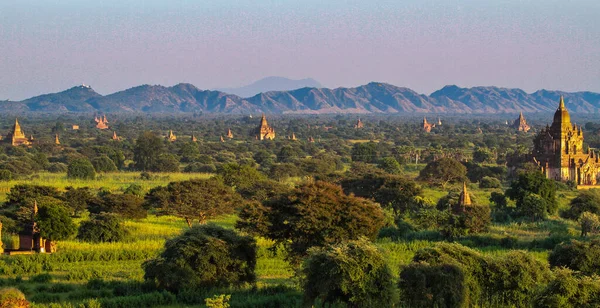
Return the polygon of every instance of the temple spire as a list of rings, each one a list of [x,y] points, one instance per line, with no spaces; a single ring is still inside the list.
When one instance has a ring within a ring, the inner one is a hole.
[[[472,205],[472,204],[469,193],[468,194],[466,182],[463,182],[463,189],[460,195],[459,200],[459,205],[463,207]]]
[[[560,97],[559,109],[565,109],[564,98],[562,94]]]

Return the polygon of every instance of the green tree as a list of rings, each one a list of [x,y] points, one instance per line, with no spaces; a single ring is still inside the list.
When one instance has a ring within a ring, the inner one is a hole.
[[[179,166],[179,160],[175,155],[169,154],[163,154],[158,157],[158,159],[156,164],[151,170],[151,171],[158,172],[178,172],[180,171]]]
[[[91,219],[81,222],[78,231],[77,238],[82,241],[95,243],[104,242],[117,242],[122,241],[127,234],[127,231],[124,227],[120,219],[113,214],[103,213],[101,214],[93,215]]]
[[[487,148],[483,148],[479,147],[474,150],[473,155],[473,161],[476,163],[493,163],[495,160],[495,155]]]
[[[252,237],[240,236],[233,231],[214,225],[195,226],[179,236],[167,241],[163,252],[156,258],[143,263],[144,275],[145,280],[154,284],[159,288],[175,292],[186,289],[193,289],[219,287],[227,287],[231,285],[237,285],[254,282],[256,277],[254,271],[256,263],[256,243]]]
[[[600,240],[594,239],[593,241],[587,242],[572,240],[568,242],[564,242],[556,246],[548,256],[549,264],[553,267],[565,267],[575,271],[579,271],[587,275],[600,274]]]
[[[303,282],[304,302],[306,306],[313,306],[316,299],[320,299],[323,304],[334,304],[340,302],[344,303],[349,307],[393,307],[398,299],[393,280],[393,275],[381,253],[378,249],[365,238],[361,238],[353,241],[345,242],[324,248],[311,250],[308,258],[304,263],[302,271],[305,277]]]
[[[398,216],[414,208],[417,203],[414,198],[422,195],[422,188],[413,181],[399,177],[385,177],[383,185],[374,192],[375,201],[379,203],[384,208],[391,208],[394,212],[395,216]]]
[[[109,157],[105,155],[101,155],[101,156],[93,158],[91,162],[96,172],[100,173],[105,172],[112,172],[117,171],[117,167],[113,161]]]
[[[363,236],[374,239],[384,222],[383,212],[378,204],[365,199],[345,195],[339,186],[325,182],[317,181],[318,182],[304,184],[288,194],[265,201],[263,210],[260,215],[266,219],[265,223],[268,227],[267,233],[262,235],[274,240],[285,247],[288,253],[288,260],[297,265],[301,257],[305,256],[308,249],[312,247],[322,247],[329,244],[334,244],[346,240],[353,240]]]
[[[600,189],[590,189],[588,190],[581,190],[575,198],[571,200],[569,209],[562,213],[562,217],[575,220],[580,217],[583,212],[589,212],[600,216]]]
[[[103,213],[110,213],[117,214],[124,218],[133,219],[141,219],[147,217],[147,211],[143,206],[144,199],[132,194],[115,194],[108,192],[90,200],[88,204],[90,213],[98,214]]]
[[[152,171],[156,169],[158,164],[159,158],[164,152],[164,146],[162,138],[151,132],[147,131],[141,133],[136,141],[133,153],[134,153],[134,157],[133,157],[135,169],[141,171]]]
[[[442,158],[429,163],[420,172],[418,179],[429,182],[429,183],[438,184],[445,188],[446,184],[454,182],[461,182],[466,181],[466,167],[457,160],[450,158]]]
[[[352,161],[359,162],[371,163],[376,161],[378,156],[376,143],[372,142],[365,142],[363,143],[355,143],[352,149],[351,157]]]
[[[378,165],[379,168],[384,170],[388,173],[393,174],[400,174],[401,172],[401,167],[397,160],[395,158],[391,157],[385,157],[380,160],[380,161]]]
[[[534,300],[533,307],[538,308],[565,308],[588,307],[600,307],[600,277],[596,276],[579,276],[570,269],[560,268],[555,271],[555,278],[540,292],[536,296]]]
[[[201,180],[195,179],[186,181],[174,182],[169,183],[166,187],[162,186],[156,187],[149,191],[145,198],[147,206],[156,208],[159,215],[173,215],[179,217],[184,218],[191,229],[192,221],[195,217],[202,223],[209,219],[222,214],[232,213],[235,207],[241,199],[239,195],[217,178],[209,178],[211,179]]]
[[[37,214],[35,217],[35,221],[40,231],[40,235],[44,238],[54,241],[67,239],[76,234],[77,228],[71,217],[68,209],[57,199],[45,197],[47,198],[41,198],[38,203],[39,209]]]
[[[80,216],[81,212],[87,209],[88,203],[90,201],[94,198],[94,196],[90,188],[86,187],[80,188],[67,187],[67,189],[63,196],[69,207],[72,211],[74,216]]]
[[[581,235],[582,237],[586,237],[589,233],[597,233],[600,229],[600,218],[595,214],[589,212],[586,212],[582,213],[579,219],[580,226],[581,230]]]
[[[557,211],[558,205],[555,195],[556,189],[553,180],[547,179],[540,171],[533,171],[520,173],[517,179],[511,183],[510,188],[506,190],[505,195],[512,200],[516,201],[516,205],[518,214],[524,215],[533,219],[540,218],[545,218],[546,215],[538,212],[539,208],[544,208],[545,212],[549,214],[553,214]],[[537,202],[541,199],[544,202]]]
[[[82,179],[94,179],[96,174],[94,167],[90,161],[86,158],[81,158],[73,160],[69,163],[67,173],[67,178]]]
[[[236,189],[241,189],[246,188],[251,186],[258,181],[267,180],[267,177],[262,173],[256,169],[248,165],[241,165],[234,163],[228,163],[222,165],[218,168],[217,173],[223,180],[226,185],[234,187]]]

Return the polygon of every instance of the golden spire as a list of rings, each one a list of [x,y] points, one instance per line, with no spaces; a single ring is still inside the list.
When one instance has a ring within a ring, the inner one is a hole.
[[[59,136],[58,134],[55,134],[55,143],[56,145],[60,145]]]
[[[459,205],[465,207],[463,206],[467,206],[472,205],[472,204],[467,188],[466,182],[463,182],[463,190],[460,195],[459,198]]]
[[[565,109],[564,98],[562,94],[560,97],[559,109]]]

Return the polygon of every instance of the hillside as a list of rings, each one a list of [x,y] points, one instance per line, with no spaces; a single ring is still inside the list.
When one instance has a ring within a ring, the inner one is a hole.
[[[446,86],[428,96],[416,92],[410,89],[383,83],[373,83],[353,88],[311,88],[307,87],[288,91],[269,91],[246,98],[220,91],[202,90],[190,84],[180,84],[170,87],[155,85],[143,85],[103,96],[97,93],[90,86],[78,86],[62,92],[42,95],[18,102],[0,101],[0,111],[12,113],[31,112],[123,112],[178,113],[198,112],[213,113],[234,113],[239,114],[264,112],[269,113],[420,113],[497,113],[546,112],[555,110],[560,95],[564,95],[567,108],[573,112],[588,113],[600,112],[600,93],[586,92],[570,92],[540,90],[530,94],[520,89],[513,89],[494,87],[484,87],[462,88],[454,85]]]

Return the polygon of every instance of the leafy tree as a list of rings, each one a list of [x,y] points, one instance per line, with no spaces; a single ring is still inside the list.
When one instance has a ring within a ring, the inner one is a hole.
[[[34,199],[37,199],[43,196],[51,197],[59,199],[61,198],[61,194],[56,187],[48,186],[37,185],[23,184],[18,184],[13,186],[7,196],[6,206],[13,206],[28,207],[32,204]]]
[[[95,243],[104,242],[117,242],[122,241],[127,234],[127,231],[122,224],[120,219],[113,214],[103,213],[102,214],[94,215],[88,220],[81,222],[78,231],[77,238],[82,241]]]
[[[105,172],[112,172],[117,171],[117,167],[113,161],[107,156],[105,155],[101,155],[101,156],[94,158],[93,158],[91,162],[96,172],[100,173]]]
[[[197,144],[194,142],[190,141],[181,145],[181,147],[179,151],[179,156],[181,156],[181,161],[184,162],[192,162],[196,160],[196,159],[200,154],[199,148]]]
[[[520,307],[527,306],[540,285],[550,280],[550,272],[546,265],[525,252],[519,251],[513,251],[504,256],[493,258],[482,255],[478,252],[458,244],[441,243],[415,252],[412,263],[402,268],[399,284],[403,306],[414,307],[467,307],[480,305],[479,299],[501,298],[503,305]]]
[[[494,154],[487,148],[483,148],[479,147],[474,150],[473,155],[473,161],[476,163],[493,163],[495,160]]]
[[[12,172],[9,170],[4,169],[0,169],[0,181],[8,181],[12,180]]]
[[[133,219],[141,219],[147,217],[147,211],[143,206],[144,199],[132,194],[115,194],[108,192],[89,201],[89,209],[90,213],[98,214],[103,213],[110,213],[117,214],[124,218]]]
[[[252,167],[248,165],[241,165],[234,163],[228,163],[220,166],[217,171],[218,175],[222,177],[225,184],[229,186],[235,187],[237,189],[241,189],[246,188],[252,186],[255,182],[267,179],[265,175],[259,171]]]
[[[585,212],[583,213],[582,213],[579,219],[581,230],[581,235],[582,237],[586,237],[589,233],[598,233],[600,230],[600,218],[595,214],[589,212]]]
[[[600,214],[600,189],[590,189],[588,190],[581,190],[575,198],[571,200],[569,209],[562,213],[562,216],[569,219],[578,219],[583,212],[589,212],[598,215]]]
[[[163,154],[158,157],[156,164],[152,169],[151,167],[151,171],[158,172],[179,172],[179,160],[175,155],[169,154]]]
[[[143,263],[144,275],[145,280],[154,284],[159,288],[175,292],[186,289],[221,287],[254,282],[256,277],[254,271],[256,263],[256,244],[253,238],[239,235],[234,232],[215,225],[210,225],[195,226],[179,236],[167,241],[163,252],[156,258]]]
[[[352,161],[359,162],[371,163],[376,161],[378,156],[376,143],[372,142],[366,142],[362,143],[355,143],[352,149],[352,153],[351,155]]]
[[[318,182],[304,184],[288,194],[264,202],[264,209],[261,214],[267,221],[263,223],[268,225],[267,233],[262,235],[284,245],[288,253],[288,259],[296,264],[302,256],[306,255],[307,250],[312,247],[322,247],[328,244],[334,244],[346,240],[352,240],[364,236],[374,239],[383,224],[383,212],[378,204],[365,199],[345,195],[340,187],[326,182],[316,181]]]
[[[589,242],[585,242],[574,240],[557,245],[550,254],[548,258],[549,262],[552,267],[566,267],[572,270],[581,272],[587,275],[596,274],[596,275],[600,274],[600,240],[596,239]]]
[[[143,197],[144,195],[144,191],[142,186],[138,184],[134,183],[133,183],[124,189],[123,194],[129,194],[134,195],[139,197]]]
[[[156,169],[160,155],[164,154],[164,146],[162,138],[151,132],[147,131],[141,133],[136,141],[133,153],[134,153],[134,169],[141,171],[152,171]]]
[[[429,163],[420,171],[419,178],[421,180],[441,185],[444,189],[447,183],[456,182],[462,182],[466,180],[466,167],[456,160],[451,158],[442,158]]]
[[[90,161],[86,158],[79,158],[81,159],[76,159],[69,163],[67,173],[67,177],[77,179],[95,179],[95,171],[94,167]]]
[[[70,216],[69,210],[61,204],[63,203],[53,198],[41,198],[38,204],[39,208],[38,213],[35,217],[35,221],[40,231],[40,235],[44,238],[54,241],[67,239],[76,234],[77,228]]]
[[[365,238],[361,238],[353,241],[345,242],[324,248],[311,250],[309,257],[304,263],[302,271],[305,277],[303,282],[304,298],[305,305],[312,306],[317,298],[324,304],[334,304],[340,302],[345,303],[350,307],[391,307],[397,302],[397,296],[393,280],[393,274],[387,265],[383,256],[374,245]]]
[[[480,188],[501,188],[502,185],[500,180],[496,178],[486,176],[481,179],[479,185]]]
[[[149,191],[145,198],[147,205],[157,209],[159,215],[174,215],[185,219],[191,229],[193,219],[198,218],[199,222],[203,223],[208,219],[223,214],[232,213],[234,208],[238,203],[240,199],[239,195],[217,178],[209,178],[211,179],[201,180],[195,179],[186,181],[174,182],[169,183],[166,187],[162,186],[157,187]]]
[[[383,185],[376,190],[374,194],[374,199],[384,208],[391,208],[396,216],[400,215],[415,207],[416,203],[415,198],[422,195],[422,188],[416,184],[416,182],[399,177],[385,177],[384,180]]]
[[[532,218],[544,218],[546,215],[539,212],[542,207],[547,214],[554,214],[558,207],[555,195],[556,188],[554,182],[546,177],[539,171],[533,172],[524,172],[520,174],[516,180],[512,182],[510,188],[506,190],[505,195],[516,202],[517,211],[522,215]],[[532,196],[534,194],[537,196]]]
[[[379,168],[384,170],[388,173],[393,174],[397,174],[401,173],[401,167],[397,160],[395,158],[391,157],[385,157],[380,160],[380,161],[378,165]]]
[[[65,200],[72,211],[74,216],[78,216],[81,212],[87,209],[88,204],[94,197],[94,196],[90,188],[86,187],[80,188],[66,187],[67,191],[63,195]]]
[[[10,308],[18,308],[22,307],[25,308],[30,307],[30,303],[26,299],[25,295],[19,289],[12,287],[9,287],[0,289],[0,307],[5,308],[3,307]]]
[[[588,307],[596,307],[600,306],[600,277],[596,276],[577,276],[572,270],[561,268],[555,271],[555,278],[540,292],[536,296],[534,300],[533,307],[538,308],[565,308]]]

